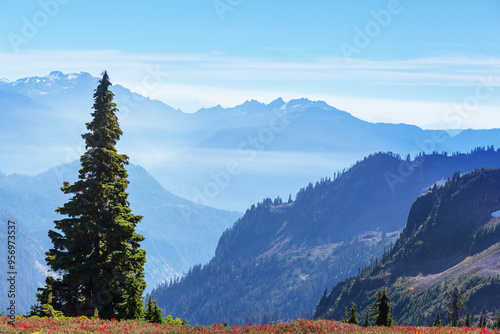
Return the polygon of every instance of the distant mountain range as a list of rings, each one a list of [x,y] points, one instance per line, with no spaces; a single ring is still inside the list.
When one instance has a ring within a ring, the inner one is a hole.
[[[149,291],[158,284],[187,272],[190,267],[196,264],[208,262],[214,254],[218,238],[225,229],[238,219],[240,213],[220,210],[198,205],[174,195],[165,189],[149,174],[141,167],[129,164],[128,169],[130,183],[127,191],[133,212],[144,217],[136,230],[147,238],[141,245],[147,251],[146,276]],[[69,199],[60,189],[64,181],[74,182],[78,176],[79,163],[75,163],[58,166],[35,176],[27,176],[18,174],[8,175],[0,173],[0,216],[4,225],[9,218],[16,221],[22,233],[18,237],[18,251],[22,256],[19,261],[19,272],[23,282],[19,284],[18,311],[28,311],[34,300],[36,289],[44,282],[46,270],[44,253],[52,246],[48,237],[48,231],[54,228],[54,220],[62,218],[54,210]],[[6,243],[6,227],[0,231],[0,238]],[[0,306],[5,306],[0,300]]]
[[[495,319],[500,305],[500,220],[496,216],[500,207],[500,169],[495,169],[482,169],[462,175],[457,172],[448,182],[441,186],[434,187],[415,201],[411,208],[406,226],[392,249],[384,254],[381,262],[365,268],[357,277],[346,280],[335,286],[332,291],[321,298],[315,313],[315,318],[342,319],[344,308],[352,302],[356,303],[363,318],[374,299],[376,292],[385,288],[392,299],[395,319],[401,325],[431,325],[438,311],[443,318],[447,311],[448,297],[456,287],[465,297],[465,305],[475,325],[480,315],[486,315],[490,321]]]
[[[119,110],[119,121],[124,134],[117,147],[119,151],[131,157],[129,194],[133,212],[145,217],[138,230],[146,236],[144,246],[148,252],[147,274],[148,289],[198,263],[206,263],[212,257],[218,238],[240,215],[233,210],[247,211],[246,215],[220,237],[216,255],[207,266],[195,266],[187,276],[171,286],[166,283],[154,291],[162,307],[195,322],[233,321],[283,319],[311,313],[324,287],[350,276],[373,256],[379,256],[404,225],[413,200],[435,182],[442,183],[457,170],[464,172],[479,167],[498,166],[498,153],[490,145],[499,146],[500,129],[453,132],[423,130],[415,126],[366,122],[322,102],[299,99],[286,102],[279,98],[268,104],[252,100],[232,108],[212,107],[188,114],[135,93],[118,84],[112,88]],[[73,181],[77,174],[79,156],[85,151],[81,137],[90,118],[92,98],[98,79],[87,73],[66,74],[55,71],[46,76],[25,78],[14,81],[0,80],[0,144],[0,215],[18,220],[27,246],[21,253],[26,254],[27,274],[39,283],[45,274],[43,253],[48,247],[47,231],[53,227],[52,221],[58,218],[53,210],[67,200],[59,189],[63,181]],[[459,154],[447,156],[436,152],[465,152],[479,146],[489,148],[466,155]],[[285,200],[309,182],[334,175],[315,184],[311,184],[299,192],[294,201]],[[273,297],[256,310],[249,311],[262,296]],[[259,199],[277,195],[286,199],[266,200],[251,208]],[[389,154],[371,154],[378,151],[394,152]],[[274,277],[272,285],[267,277]],[[228,310],[222,314],[215,311]]]
[[[414,157],[421,152],[465,152],[479,146],[499,145],[500,130],[465,130],[452,137],[448,132],[423,130],[415,126],[401,124],[369,123],[356,118],[323,102],[300,99],[286,102],[279,98],[267,105],[253,100],[231,108],[217,107],[202,109],[193,114],[186,114],[159,101],[146,98],[119,85],[114,85],[112,89],[119,109],[119,119],[124,135],[117,148],[131,157],[131,161],[144,167],[167,189],[178,195],[201,204],[225,209],[242,211],[262,198],[269,196],[287,197],[308,182],[329,176],[374,152],[389,151]],[[80,135],[85,131],[84,125],[90,118],[93,91],[98,79],[87,73],[65,74],[55,71],[46,76],[24,78],[12,82],[0,81],[0,107],[3,113],[0,128],[1,151],[0,170],[7,173],[37,174],[51,167],[76,160],[84,150]]]
[[[164,284],[154,289],[153,294],[162,308],[181,318],[186,318],[192,323],[204,323],[223,322],[241,324],[293,319],[299,317],[311,317],[325,287],[356,274],[357,270],[384,253],[384,248],[388,249],[405,225],[411,207],[416,198],[435,184],[442,184],[457,171],[467,172],[483,166],[500,167],[500,150],[488,149],[478,149],[469,154],[458,154],[450,156],[443,154],[423,154],[412,160],[403,159],[393,154],[378,153],[365,158],[343,173],[336,174],[333,180],[325,179],[300,190],[294,201],[268,198],[247,210],[244,216],[222,235],[219,241],[215,256],[206,266],[194,266],[186,276],[170,284]],[[339,313],[340,308],[335,308],[335,319]]]

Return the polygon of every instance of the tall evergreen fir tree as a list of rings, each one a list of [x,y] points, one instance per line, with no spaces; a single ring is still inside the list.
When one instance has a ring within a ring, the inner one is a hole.
[[[85,125],[89,132],[82,135],[86,145],[86,152],[80,157],[81,167],[78,180],[73,184],[65,183],[61,189],[66,194],[72,194],[73,198],[55,211],[68,217],[54,222],[57,231],[48,231],[54,247],[47,252],[47,262],[53,271],[60,275],[59,279],[48,278],[45,290],[52,292],[52,305],[68,316],[81,315],[91,316],[97,308],[101,318],[116,318],[125,319],[142,317],[143,307],[142,294],[146,286],[144,278],[145,250],[140,248],[140,242],[145,239],[134,230],[143,217],[132,214],[127,197],[126,189],[129,183],[125,166],[128,162],[128,156],[117,153],[115,146],[122,134],[116,115],[118,110],[113,102],[113,93],[108,89],[111,84],[106,70],[94,93],[93,120]]]

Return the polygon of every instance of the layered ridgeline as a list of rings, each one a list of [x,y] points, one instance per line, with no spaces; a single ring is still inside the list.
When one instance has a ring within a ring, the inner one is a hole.
[[[413,201],[435,183],[442,183],[457,170],[467,171],[484,166],[500,166],[500,151],[479,149],[469,154],[461,154],[450,156],[440,154],[422,155],[413,160],[403,160],[392,154],[375,154],[359,162],[347,171],[336,175],[333,180],[327,179],[303,189],[298,193],[295,200],[267,199],[250,209],[220,238],[214,258],[206,266],[194,266],[186,276],[172,284],[166,283],[155,289],[153,295],[163,309],[193,323],[225,322],[230,323],[263,322],[289,319],[312,315],[325,286],[331,286],[340,280],[356,274],[358,269],[375,257],[382,255],[404,226]]]
[[[128,169],[130,183],[128,188],[130,205],[133,210],[144,217],[136,230],[146,238],[141,247],[146,250],[147,262],[145,266],[147,292],[166,279],[182,275],[192,266],[198,263],[207,263],[214,254],[218,239],[224,230],[240,217],[240,213],[220,210],[198,205],[174,195],[165,189],[142,167],[129,164]],[[35,301],[36,288],[43,285],[47,269],[45,265],[45,253],[50,247],[48,231],[54,228],[54,220],[61,218],[56,214],[55,209],[69,199],[60,189],[64,181],[74,182],[78,174],[79,164],[75,163],[58,166],[35,176],[28,176],[17,174],[7,175],[0,173],[0,215],[2,226],[7,223],[8,218],[14,219],[19,226],[18,247],[21,256],[18,268],[20,278],[17,305],[18,312],[26,312]],[[7,227],[0,229],[1,244],[6,244]],[[0,306],[4,309],[2,302],[8,299],[0,299]],[[4,256],[0,261],[6,260]]]
[[[465,130],[453,136],[444,131],[426,130],[412,125],[372,123],[361,120],[324,102],[301,99],[285,101],[280,98],[267,104],[252,100],[230,108],[217,107],[202,109],[192,114],[177,110],[160,101],[150,99],[115,84],[111,89],[115,95],[115,101],[120,111],[118,115],[124,134],[118,145],[120,151],[127,152],[132,162],[144,167],[167,189],[184,198],[218,208],[242,211],[265,196],[287,196],[306,184],[347,166],[373,152],[390,151],[404,154],[425,151],[467,152],[477,146],[499,145],[500,130]],[[92,102],[92,94],[98,79],[87,73],[65,74],[55,71],[46,76],[25,78],[10,82],[0,80],[0,107],[2,111],[0,126],[0,172],[9,173],[37,174],[55,165],[76,160],[85,150],[79,134],[84,133]],[[146,94],[155,93],[148,90],[152,85],[145,87],[131,87]]]
[[[447,313],[448,297],[456,287],[465,298],[465,305],[472,316],[474,325],[481,315],[487,315],[492,321],[500,306],[500,219],[496,216],[500,206],[500,169],[480,169],[473,172],[461,175],[457,172],[446,184],[432,187],[426,194],[418,197],[411,207],[406,226],[392,249],[384,254],[381,262],[368,267],[356,277],[337,284],[329,294],[322,297],[316,309],[315,318],[342,319],[344,312],[344,308],[354,302],[361,313],[361,319],[365,315],[377,292],[381,289],[386,289],[391,298],[397,324],[428,325],[432,323],[438,311],[443,319]]]

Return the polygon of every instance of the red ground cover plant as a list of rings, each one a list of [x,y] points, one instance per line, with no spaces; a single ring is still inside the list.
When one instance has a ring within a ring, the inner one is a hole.
[[[51,334],[62,333],[100,333],[111,334],[126,333],[130,334],[149,333],[175,333],[226,334],[250,334],[255,333],[270,334],[293,333],[316,333],[320,334],[333,333],[386,334],[500,334],[500,331],[487,329],[458,327],[459,328],[445,327],[424,327],[398,326],[390,328],[380,327],[371,327],[365,328],[340,322],[320,320],[314,321],[303,319],[290,322],[264,325],[230,326],[216,324],[208,326],[153,324],[140,321],[124,321],[78,318],[52,319],[46,318],[18,318],[13,326],[9,324],[10,318],[0,318],[0,334],[23,333]]]

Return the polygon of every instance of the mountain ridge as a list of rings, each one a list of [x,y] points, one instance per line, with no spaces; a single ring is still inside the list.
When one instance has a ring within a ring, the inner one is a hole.
[[[500,249],[498,241],[500,230],[497,219],[492,219],[491,214],[500,208],[500,168],[483,168],[464,174],[456,173],[443,186],[434,186],[424,195],[417,198],[413,204],[408,217],[407,225],[390,251],[384,253],[381,262],[367,267],[357,276],[338,283],[329,294],[322,297],[316,309],[315,318],[340,319],[345,305],[355,302],[362,314],[366,314],[374,295],[378,290],[387,289],[393,303],[395,319],[403,325],[429,325],[437,312],[445,312],[448,295],[456,288],[465,296],[465,304],[473,317],[478,318],[480,314],[474,313],[485,306],[491,309],[500,306],[498,302],[500,282]]]
[[[355,274],[358,269],[383,254],[396,239],[399,232],[404,226],[414,200],[441,179],[451,177],[456,170],[465,170],[486,165],[500,167],[500,150],[478,149],[468,154],[460,154],[449,156],[443,154],[421,155],[409,162],[394,154],[379,153],[366,157],[348,170],[335,175],[333,179],[324,179],[301,189],[293,202],[268,198],[250,207],[242,217],[220,237],[214,258],[206,266],[195,266],[181,279],[160,285],[152,293],[161,307],[194,323],[223,322],[241,324],[248,320],[255,322],[284,321],[298,317],[311,316],[324,288]],[[396,183],[387,182],[387,173],[399,177]],[[257,311],[252,305],[263,305]],[[413,172],[406,173],[410,165]]]
[[[223,209],[242,211],[252,204],[269,195],[285,197],[309,182],[331,174],[374,152],[391,151],[406,156],[409,152],[413,157],[419,153],[468,151],[478,146],[499,145],[500,130],[467,130],[455,136],[449,136],[445,131],[427,130],[405,124],[372,123],[361,120],[322,101],[312,101],[305,98],[284,101],[280,97],[267,104],[250,100],[230,108],[217,107],[201,109],[189,115],[160,101],[142,96],[116,83],[112,88],[119,111],[118,118],[124,133],[117,147],[129,155],[132,162],[145,167],[167,189],[180,196],[193,201],[204,195],[205,200],[199,203]],[[6,83],[0,83],[0,103],[3,113],[3,121],[0,125],[0,141],[4,144],[0,170],[34,175],[55,165],[71,162],[84,152],[80,134],[86,131],[84,125],[90,118],[93,90],[98,79],[87,73],[64,74],[53,72],[45,77],[29,77]],[[240,167],[230,181],[212,192],[203,190],[213,186],[214,179],[211,175],[226,171],[228,161]],[[22,94],[26,99],[8,97],[6,91]]]

